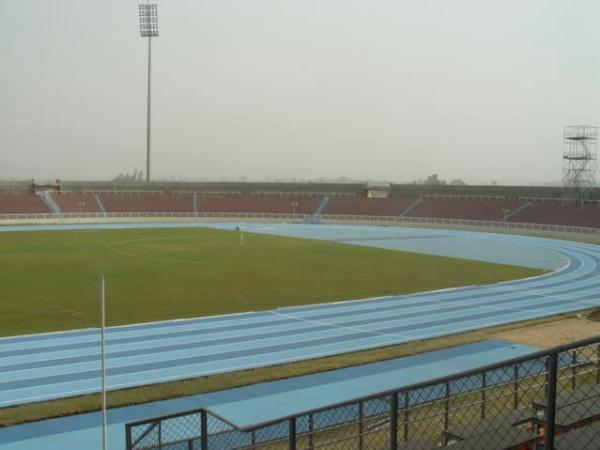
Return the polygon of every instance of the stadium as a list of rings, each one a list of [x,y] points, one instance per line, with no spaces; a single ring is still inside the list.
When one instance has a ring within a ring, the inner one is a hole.
[[[18,449],[41,442],[89,440],[99,427],[99,344],[98,273],[106,277],[107,311],[105,389],[109,400],[110,442],[127,449],[250,448],[452,448],[532,448],[544,439],[550,382],[554,384],[557,441],[594,441],[600,342],[593,312],[600,304],[597,296],[599,209],[593,190],[583,204],[565,203],[561,189],[495,186],[441,186],[326,183],[128,183],[66,182],[49,185],[12,182],[2,185],[0,208],[5,263],[2,284],[11,302],[3,302],[2,373],[0,407],[2,446]],[[46,421],[65,433],[38,431]]]
[[[0,94],[0,450],[600,450],[600,188],[597,181],[600,55],[597,3],[581,1],[574,5],[546,0],[375,2],[348,0],[177,2],[142,0],[134,7],[118,0],[0,1]]]

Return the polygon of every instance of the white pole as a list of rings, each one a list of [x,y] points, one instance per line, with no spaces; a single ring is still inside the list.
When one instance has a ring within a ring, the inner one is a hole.
[[[105,347],[105,279],[103,275],[101,278],[101,349],[101,367],[102,399],[102,450],[107,450],[107,409],[106,388],[106,384],[105,377],[106,379]]]

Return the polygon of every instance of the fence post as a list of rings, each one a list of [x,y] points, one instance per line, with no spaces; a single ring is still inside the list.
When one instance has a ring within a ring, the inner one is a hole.
[[[450,386],[449,382],[445,382],[445,392],[444,413],[444,430],[448,430],[449,426],[449,412],[450,406],[449,402],[450,394]]]
[[[408,391],[405,391],[404,396],[404,442],[408,441],[409,435],[409,418],[410,420],[409,413],[409,401],[410,397]]]
[[[126,431],[126,450],[132,450],[131,424],[127,424],[125,425]]]
[[[546,417],[544,447],[545,450],[554,450],[556,399],[556,397],[558,370],[558,353],[553,353],[548,357],[547,364],[548,378],[546,389]]]
[[[364,426],[363,422],[364,418],[364,405],[362,401],[360,401],[359,404],[359,422],[358,426],[359,426],[358,447],[359,450],[363,450],[363,438]]]
[[[390,450],[397,450],[398,441],[397,437],[398,417],[398,395],[395,391],[392,395],[390,403],[391,412],[390,421]]]
[[[487,379],[485,370],[482,374],[482,384],[481,405],[481,420],[485,419],[486,413],[486,395]]]
[[[297,418],[293,417],[289,420],[289,450],[296,450],[296,419]]]
[[[515,363],[514,370],[514,381],[515,379],[514,386],[514,409],[518,409],[519,405],[519,365]]]
[[[600,384],[600,344],[598,344],[597,349],[597,353],[596,358],[597,356],[596,371],[596,384]]]
[[[577,351],[575,348],[572,353],[572,390],[575,390],[576,388],[577,366]]]
[[[313,448],[313,440],[314,424],[314,420],[313,413],[309,413],[308,417],[309,421],[309,425],[308,444],[308,449],[312,450]]]
[[[206,410],[202,409],[200,413],[201,417],[201,450],[208,450],[208,433],[207,414]]]
[[[161,419],[158,423],[158,441],[159,449],[162,448],[162,421]]]

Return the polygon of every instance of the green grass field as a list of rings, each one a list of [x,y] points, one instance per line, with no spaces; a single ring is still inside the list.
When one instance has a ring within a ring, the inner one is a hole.
[[[238,312],[428,290],[473,284],[489,283],[539,274],[539,270],[414,254],[328,242],[245,233],[245,245],[240,245],[238,233],[211,229],[166,229],[0,233],[0,336],[98,326],[98,286],[100,274],[107,278],[107,321],[112,325]]]

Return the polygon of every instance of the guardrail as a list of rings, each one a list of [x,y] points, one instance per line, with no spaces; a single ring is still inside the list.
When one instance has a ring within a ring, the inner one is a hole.
[[[503,221],[489,221],[462,219],[430,218],[389,216],[343,215],[322,214],[317,216],[311,214],[232,212],[143,212],[83,213],[39,214],[0,214],[0,224],[5,223],[63,221],[92,220],[97,219],[103,222],[121,219],[228,219],[242,220],[247,219],[255,220],[260,219],[294,221],[312,221],[333,222],[337,221],[350,222],[363,222],[393,224],[422,224],[463,226],[473,226],[497,229],[506,229],[540,231],[560,233],[564,232],[596,235],[600,234],[600,228],[545,224],[526,223]]]
[[[320,449],[337,450],[354,449],[429,450],[447,447],[451,450],[478,449],[571,449],[596,448],[600,438],[600,336],[451,376],[310,411],[241,429],[214,414],[208,408],[126,424],[126,450],[231,450]]]

